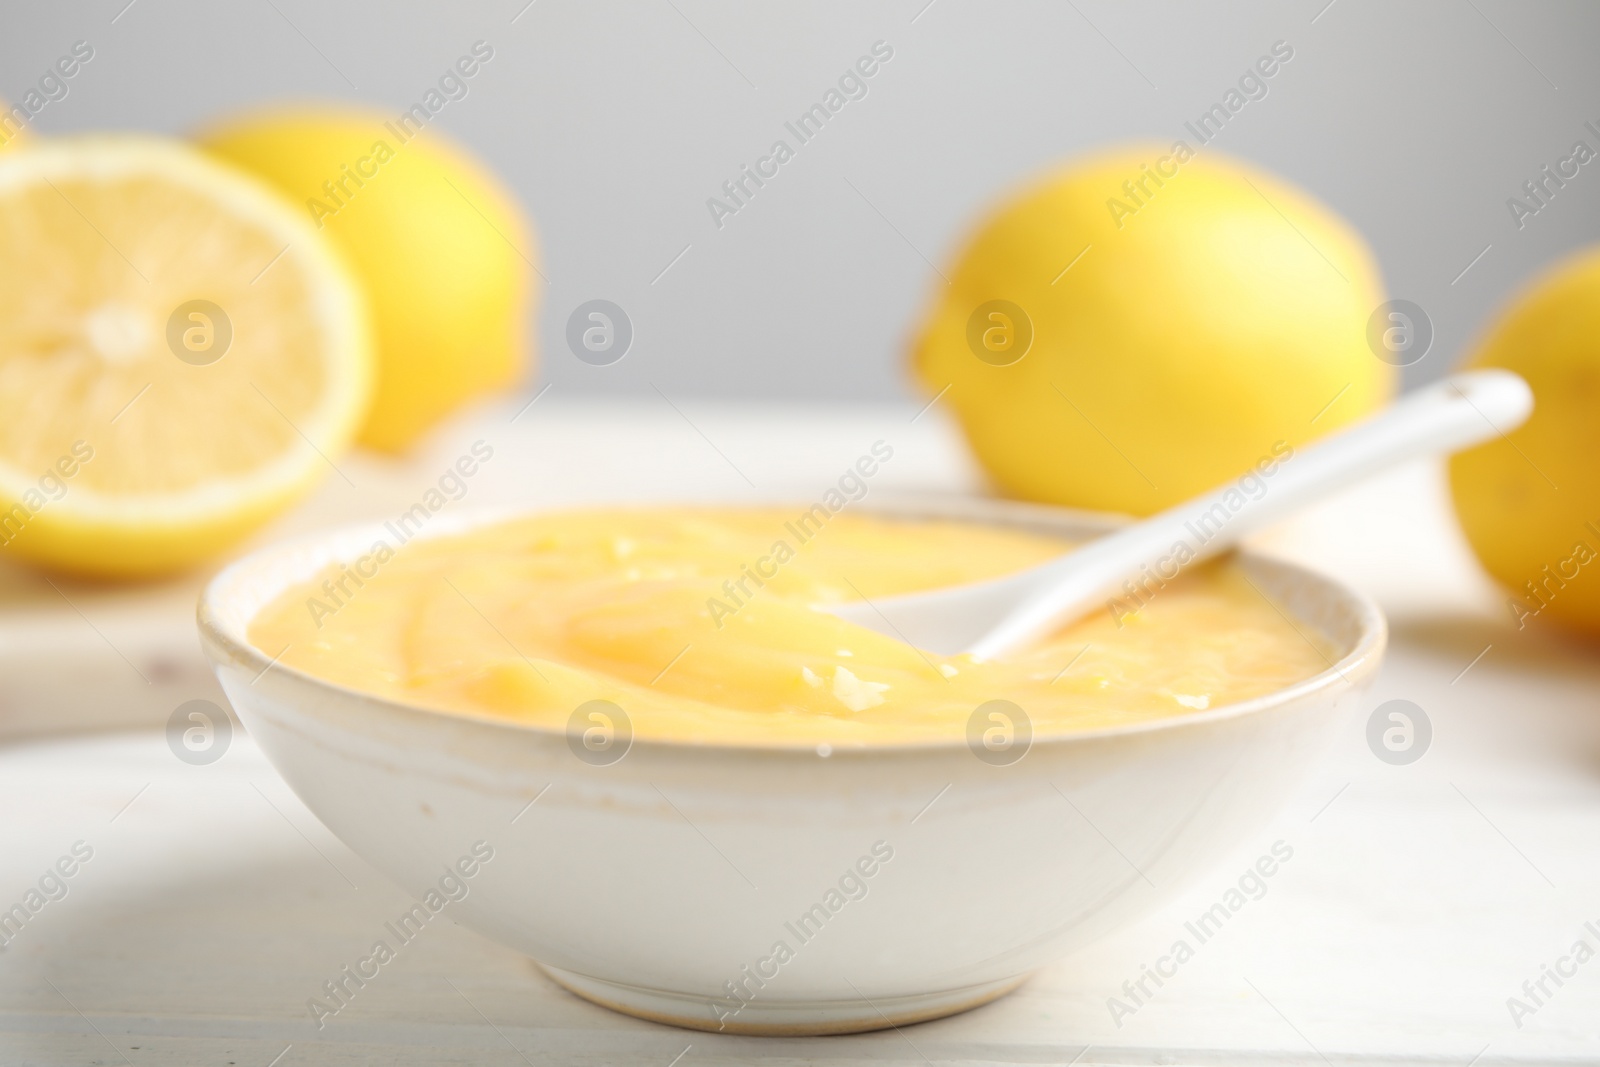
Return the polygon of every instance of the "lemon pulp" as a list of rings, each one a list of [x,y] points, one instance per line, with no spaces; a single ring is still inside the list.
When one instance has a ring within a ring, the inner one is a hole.
[[[347,270],[311,227],[264,186],[192,149],[160,138],[100,136],[53,140],[0,158],[0,551],[87,574],[143,574],[172,569],[208,556],[263,522],[328,472],[329,460],[350,441],[368,400],[371,372],[365,306]]]

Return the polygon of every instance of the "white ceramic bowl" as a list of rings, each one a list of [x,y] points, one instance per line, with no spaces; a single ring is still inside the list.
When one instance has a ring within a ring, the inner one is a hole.
[[[1259,699],[1138,726],[1034,739],[1023,758],[1003,767],[979,759],[964,740],[836,751],[637,740],[609,766],[580,760],[567,733],[409,707],[336,686],[277,664],[245,638],[252,616],[288,585],[370,547],[375,530],[349,530],[267,549],[228,567],[204,592],[198,615],[203,642],[240,720],[303,802],[352,849],[422,899],[462,857],[474,874],[445,884],[463,898],[446,903],[451,918],[528,955],[573,992],[625,1012],[691,1027],[749,1033],[838,1033],[897,1025],[957,1012],[1004,994],[1037,969],[1166,901],[1267,821],[1378,670],[1386,627],[1377,607],[1355,592],[1292,565],[1244,555],[1247,573],[1305,628],[1322,632],[1338,659],[1319,675]],[[1081,538],[1105,531],[1110,519],[974,499],[875,505],[877,513],[965,518]],[[438,524],[434,537],[490,520],[479,516]],[[481,841],[494,858],[474,865],[471,849]]]

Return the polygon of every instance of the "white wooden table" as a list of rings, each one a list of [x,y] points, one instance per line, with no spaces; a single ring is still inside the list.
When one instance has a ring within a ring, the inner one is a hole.
[[[405,897],[320,827],[241,733],[218,763],[190,767],[171,754],[159,726],[184,699],[221,699],[201,664],[190,620],[199,576],[160,587],[106,591],[64,582],[59,592],[29,574],[0,574],[0,910],[12,906],[79,840],[94,852],[0,952],[0,1064],[616,1064],[690,1067],[770,1058],[795,1063],[1341,1063],[1538,1064],[1600,1061],[1600,959],[1588,961],[1517,1025],[1506,1005],[1581,938],[1600,946],[1600,843],[1600,651],[1534,627],[1517,633],[1452,526],[1436,467],[1416,467],[1364,487],[1261,539],[1273,549],[1333,571],[1374,593],[1390,613],[1394,645],[1371,702],[1407,698],[1425,709],[1435,732],[1428,754],[1408,767],[1381,763],[1356,727],[1270,828],[1164,911],[1041,973],[1016,994],[972,1013],[903,1030],[839,1038],[770,1040],[685,1032],[613,1014],[563,993],[519,956],[454,925],[430,929],[321,1032],[305,1006],[329,973],[367,947]],[[694,498],[738,500],[816,495],[877,438],[897,449],[873,490],[973,491],[980,483],[937,408],[911,423],[917,409],[567,404],[553,393],[509,423],[517,406],[477,413],[407,464],[350,456],[313,502],[263,536],[403,510],[476,437],[497,449],[459,506]],[[1228,888],[1255,857],[1281,838],[1295,854],[1256,899],[1118,1027],[1107,1004]]]

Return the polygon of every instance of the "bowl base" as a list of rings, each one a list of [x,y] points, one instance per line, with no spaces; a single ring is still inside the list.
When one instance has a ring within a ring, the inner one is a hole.
[[[751,1000],[740,1005],[720,999],[629,985],[586,976],[540,963],[539,967],[560,985],[584,999],[622,1013],[657,1022],[703,1031],[762,1036],[811,1036],[856,1033],[902,1026],[960,1013],[993,1001],[1021,985],[1030,975],[1026,974],[979,985],[912,996],[807,1001]]]

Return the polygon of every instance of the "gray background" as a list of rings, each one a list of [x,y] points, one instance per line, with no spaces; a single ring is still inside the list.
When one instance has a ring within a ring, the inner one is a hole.
[[[399,113],[480,37],[496,57],[433,122],[489,160],[520,193],[536,225],[546,286],[538,319],[539,377],[570,391],[649,393],[653,384],[681,396],[869,400],[912,395],[903,362],[907,338],[974,217],[999,193],[1085,148],[1139,136],[1171,141],[1278,38],[1294,46],[1295,57],[1213,143],[1301,183],[1352,220],[1374,243],[1392,295],[1421,303],[1436,324],[1434,350],[1406,374],[1412,384],[1447,370],[1514,287],[1556,256],[1600,238],[1600,162],[1592,163],[1519,232],[1505,201],[1581,137],[1600,150],[1583,121],[1600,122],[1600,4],[1490,0],[1178,3],[902,1],[769,4],[674,0],[604,3],[551,0],[440,4],[111,0],[107,3],[10,5],[0,20],[0,94],[15,101],[73,40],[88,39],[97,55],[35,122],[41,133],[124,127],[181,132],[241,106],[284,98],[356,98]],[[720,231],[704,201],[784,132],[878,38],[896,49],[863,100],[851,103]],[[636,326],[634,349],[614,366],[586,366],[566,349],[563,324],[576,305],[601,296],[624,306]]]

